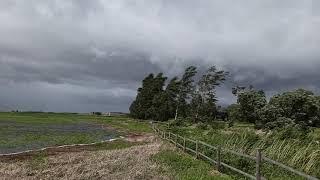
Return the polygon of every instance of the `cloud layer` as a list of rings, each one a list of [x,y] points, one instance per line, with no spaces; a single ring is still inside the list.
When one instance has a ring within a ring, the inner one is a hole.
[[[231,72],[228,83],[219,90],[221,103],[229,103],[234,101],[229,89],[235,84],[252,84],[257,87],[265,89],[270,96],[276,92],[303,87],[319,92],[320,88],[320,33],[320,3],[316,0],[305,0],[263,1],[249,0],[238,2],[232,1],[204,0],[200,1],[160,0],[149,1],[111,0],[106,1],[98,0],[89,1],[85,0],[32,0],[28,1],[12,0],[1,0],[0,8],[0,109],[8,109],[17,108],[31,110],[64,111],[126,111],[135,94],[140,81],[148,73],[162,71],[170,76],[178,75],[189,64],[198,65],[202,69],[210,65],[216,65]]]

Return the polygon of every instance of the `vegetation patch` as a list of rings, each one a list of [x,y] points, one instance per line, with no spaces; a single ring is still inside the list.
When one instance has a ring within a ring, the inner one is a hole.
[[[151,133],[152,131],[152,130],[148,121],[143,121],[135,120],[130,118],[124,117],[106,117],[108,118],[99,116],[94,118],[95,123],[104,124],[113,128],[124,133],[139,133],[137,134],[146,133]]]
[[[318,131],[311,131],[304,139],[284,137],[282,131],[270,133],[256,131],[252,126],[248,126],[244,124],[235,123],[234,127],[218,129],[212,128],[209,126],[205,128],[186,124],[183,126],[171,126],[170,131],[177,134],[190,138],[200,140],[216,146],[220,145],[225,148],[248,154],[255,156],[257,148],[262,148],[264,155],[274,160],[281,162],[294,168],[314,176],[319,177],[320,157],[320,144],[317,142],[320,135]],[[226,152],[222,152],[224,162],[252,174],[255,174],[255,161],[244,159]],[[265,162],[263,165],[262,173],[268,178],[276,178],[283,177],[294,179],[299,179],[299,177],[288,172],[279,167],[271,165]],[[215,151],[206,149],[202,149],[199,147],[200,151],[213,158],[216,156]],[[236,175],[235,177],[240,178],[241,176],[225,169],[225,173],[232,175]],[[191,143],[187,146],[195,149],[195,144]]]
[[[188,155],[178,151],[170,150],[164,150],[160,152],[153,156],[153,159],[157,162],[164,165],[164,166],[168,168],[163,168],[162,171],[169,174],[176,179],[195,179],[209,180],[217,179],[221,180],[222,179],[231,179],[231,178],[218,172],[214,170],[213,166],[203,161],[194,159],[195,158]]]

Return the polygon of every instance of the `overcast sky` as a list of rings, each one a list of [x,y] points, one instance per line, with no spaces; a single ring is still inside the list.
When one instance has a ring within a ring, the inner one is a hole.
[[[152,72],[163,72],[170,77],[180,74],[187,65],[196,65],[202,69],[212,65],[227,70],[231,73],[227,83],[218,90],[220,104],[226,104],[235,102],[230,89],[234,84],[245,85],[253,84],[256,88],[264,89],[269,96],[279,92],[299,88],[305,88],[320,93],[320,0],[245,0],[241,1],[225,0],[82,0],[0,0],[0,110],[19,109],[28,110],[87,112],[94,111],[122,111],[127,112],[143,77]]]

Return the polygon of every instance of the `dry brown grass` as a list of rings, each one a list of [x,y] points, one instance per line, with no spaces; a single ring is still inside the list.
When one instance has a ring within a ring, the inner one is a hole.
[[[160,174],[158,165],[150,159],[151,156],[159,152],[161,147],[161,142],[155,141],[145,145],[135,146],[126,149],[114,150],[89,151],[65,153],[52,156],[37,157],[31,160],[27,160],[10,162],[0,162],[0,179],[69,179],[119,179],[123,180],[138,179],[170,179],[170,178]]]

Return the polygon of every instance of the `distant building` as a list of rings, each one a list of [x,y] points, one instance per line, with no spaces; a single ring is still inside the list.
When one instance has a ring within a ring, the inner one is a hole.
[[[105,112],[101,114],[104,116],[127,116],[128,114],[129,113],[117,112]]]

